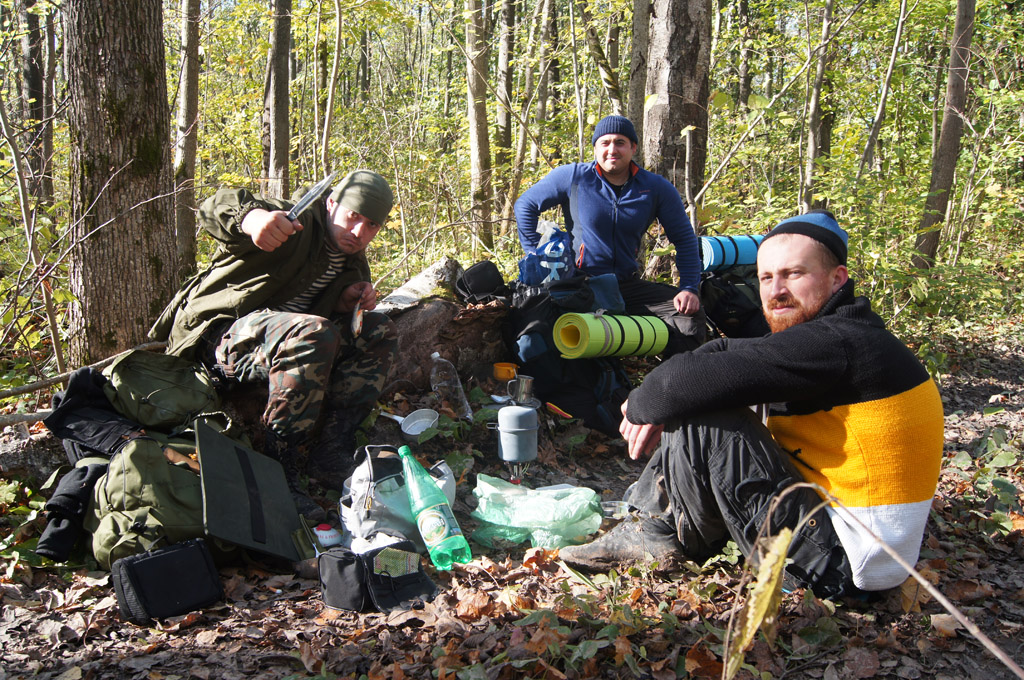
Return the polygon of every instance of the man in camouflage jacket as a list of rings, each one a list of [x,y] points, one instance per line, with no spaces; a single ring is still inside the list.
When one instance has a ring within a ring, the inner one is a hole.
[[[398,342],[392,322],[382,313],[363,313],[361,331],[353,332],[352,317],[357,308],[368,311],[375,308],[376,296],[364,250],[386,221],[395,199],[386,179],[376,173],[360,169],[347,175],[323,200],[318,200],[294,221],[287,219],[288,203],[259,197],[241,189],[222,189],[204,202],[199,211],[201,226],[218,242],[210,266],[187,281],[150,330],[150,338],[168,341],[167,352],[202,362],[228,382],[265,382],[269,388],[268,402],[262,418],[265,428],[265,452],[281,461],[300,513],[316,520],[324,511],[299,489],[299,476],[304,467],[325,487],[339,489],[351,469],[356,427],[367,414],[380,393],[395,356]]]

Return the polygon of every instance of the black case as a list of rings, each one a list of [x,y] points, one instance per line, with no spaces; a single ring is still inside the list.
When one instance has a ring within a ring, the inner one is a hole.
[[[389,545],[372,549],[365,553],[355,553],[339,545],[318,555],[318,564],[323,600],[328,608],[362,612],[377,611],[386,613],[397,610],[418,609],[437,595],[437,587],[424,571],[415,546],[405,538]]]
[[[224,591],[218,572],[208,546],[200,537],[155,550],[118,559],[111,566],[113,585],[122,617],[138,625],[147,625],[152,619],[179,615],[208,606],[223,599]]]

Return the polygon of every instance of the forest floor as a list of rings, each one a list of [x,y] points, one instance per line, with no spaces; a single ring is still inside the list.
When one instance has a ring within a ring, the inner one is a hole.
[[[721,677],[726,629],[745,592],[743,563],[732,554],[667,575],[656,575],[643,565],[623,572],[580,577],[560,563],[555,552],[523,547],[489,550],[473,543],[474,561],[445,573],[426,568],[442,593],[422,609],[388,615],[333,612],[323,607],[318,581],[258,560],[220,570],[226,593],[224,603],[145,628],[120,620],[107,572],[34,565],[17,546],[30,544],[43,519],[24,524],[17,492],[0,499],[0,567],[0,680],[19,678],[272,678],[295,677],[409,678]],[[946,352],[939,384],[946,410],[946,458],[917,568],[1017,665],[1024,665],[1024,464],[1024,331],[1009,323],[935,351]],[[738,678],[931,678],[999,680],[1016,676],[921,588],[904,586],[885,593],[878,601],[823,601],[802,590],[783,595],[772,644],[760,634],[748,651]],[[625,456],[623,446],[580,427],[544,420],[539,459],[526,478],[534,486],[563,483],[591,487],[605,499],[618,498],[642,468]],[[417,449],[427,461],[456,449],[455,462],[469,468],[460,480],[455,511],[467,534],[472,532],[473,482],[477,473],[504,475],[495,454],[494,433],[479,426],[461,440],[437,439]],[[380,420],[373,434],[393,438],[399,433],[395,422]]]

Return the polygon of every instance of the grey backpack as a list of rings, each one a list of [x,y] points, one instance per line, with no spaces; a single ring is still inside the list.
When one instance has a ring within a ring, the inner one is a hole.
[[[386,445],[369,445],[360,449],[364,458],[343,485],[343,495],[339,503],[342,523],[345,529],[346,539],[367,539],[377,531],[397,533],[411,541],[422,555],[427,552],[411,511],[403,473],[402,464],[395,447]],[[450,503],[454,501],[455,491],[454,473],[442,459],[428,470],[445,493]]]

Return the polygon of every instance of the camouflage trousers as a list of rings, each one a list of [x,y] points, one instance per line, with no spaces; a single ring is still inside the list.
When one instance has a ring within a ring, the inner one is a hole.
[[[398,342],[394,325],[385,314],[369,312],[364,314],[362,330],[357,338],[352,335],[347,314],[333,320],[314,315],[260,310],[249,314],[232,323],[222,334],[214,349],[215,369],[227,380],[242,383],[263,382],[268,384],[268,402],[262,417],[264,425],[287,442],[301,443],[313,432],[326,398],[334,409],[367,409],[373,406],[381,391],[396,355]]]

